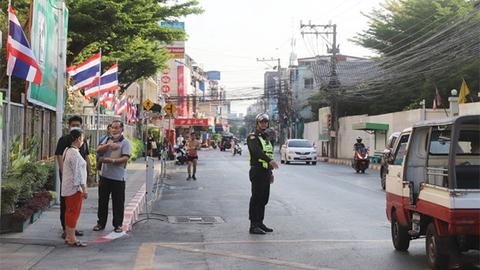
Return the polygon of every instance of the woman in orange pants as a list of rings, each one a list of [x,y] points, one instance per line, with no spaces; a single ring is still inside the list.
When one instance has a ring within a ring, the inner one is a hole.
[[[87,178],[86,169],[86,162],[80,154],[78,149],[83,145],[84,139],[84,133],[79,129],[75,129],[70,132],[71,140],[71,146],[65,149],[63,156],[64,159],[62,179],[61,194],[65,199],[66,212],[65,213],[65,242],[72,247],[85,247],[86,244],[76,239],[75,232],[76,226],[80,215],[82,204],[82,200],[88,198],[88,192],[86,188],[86,182]]]

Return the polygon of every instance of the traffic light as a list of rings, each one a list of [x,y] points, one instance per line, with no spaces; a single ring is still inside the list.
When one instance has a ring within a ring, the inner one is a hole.
[[[328,129],[333,129],[332,115],[331,114],[327,114],[327,125]]]

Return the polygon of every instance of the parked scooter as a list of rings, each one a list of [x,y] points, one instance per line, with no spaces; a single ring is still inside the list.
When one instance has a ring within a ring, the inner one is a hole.
[[[215,141],[211,141],[211,145],[213,149],[216,149],[217,147],[217,143]]]
[[[176,164],[179,165],[184,165],[187,161],[186,150],[184,146],[182,145],[180,146],[175,146]]]
[[[352,166],[357,173],[362,172],[360,173],[365,173],[365,171],[369,166],[368,152],[368,148],[360,148],[355,151],[354,160]]]
[[[237,155],[235,154],[241,155],[242,153],[242,149],[240,145],[240,144],[237,143],[237,145],[236,143],[233,149],[233,156]]]

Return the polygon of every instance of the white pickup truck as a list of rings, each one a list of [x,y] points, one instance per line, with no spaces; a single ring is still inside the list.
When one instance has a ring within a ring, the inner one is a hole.
[[[403,131],[397,140],[389,158],[388,173],[386,177],[386,214],[391,223],[391,232],[393,244],[396,250],[405,251],[409,248],[410,241],[425,236],[427,259],[429,266],[433,269],[448,269],[451,262],[456,261],[461,261],[462,252],[472,249],[479,249],[480,241],[480,115],[470,115],[441,120],[429,121],[421,123]]]

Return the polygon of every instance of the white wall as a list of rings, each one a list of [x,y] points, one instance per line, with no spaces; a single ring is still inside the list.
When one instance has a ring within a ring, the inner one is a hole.
[[[319,131],[319,125],[318,121],[314,121],[316,122],[312,122],[306,123],[304,125],[304,131],[303,138],[308,140],[313,143],[315,143],[318,147],[319,143],[318,139]]]
[[[374,123],[381,123],[389,125],[389,130],[387,131],[386,138],[394,132],[401,131],[406,128],[410,127],[424,119],[424,113],[422,109],[415,109],[417,110],[404,111],[379,115],[370,116],[366,115],[359,115],[339,118],[338,147],[338,158],[351,158],[353,153],[352,147],[357,136],[362,137],[365,145],[370,148],[370,153],[383,151],[384,145],[377,141],[377,150],[375,147],[375,139],[374,135],[360,130],[353,130],[351,126],[355,123],[367,122]],[[319,145],[318,141],[319,129],[319,121],[305,123],[304,137]],[[480,102],[461,104],[459,107],[460,115],[480,114]],[[446,118],[445,110],[441,109],[434,110],[430,109],[425,109],[425,116],[426,120]],[[382,141],[385,138],[381,137]],[[447,108],[447,112],[450,113]]]
[[[465,115],[480,114],[480,102],[477,102],[473,103],[459,104],[459,114],[461,115]]]

